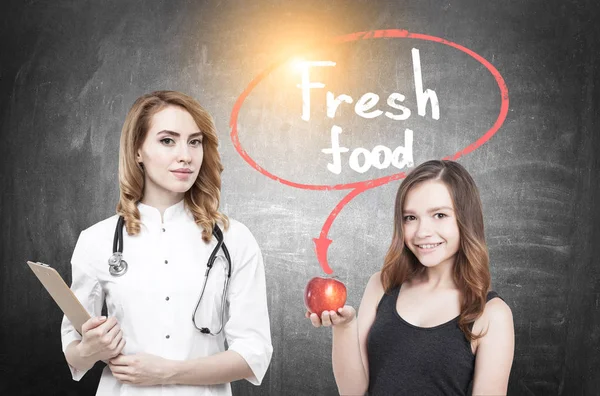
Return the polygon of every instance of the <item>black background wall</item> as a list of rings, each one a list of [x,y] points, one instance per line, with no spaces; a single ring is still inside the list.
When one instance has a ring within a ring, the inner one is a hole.
[[[5,1],[0,16],[1,217],[0,282],[0,394],[93,394],[99,378],[99,365],[79,383],[72,382],[60,348],[60,312],[25,265],[27,258],[52,263],[70,283],[69,259],[80,231],[113,214],[118,197],[117,166],[119,133],[126,113],[137,96],[156,89],[177,89],[196,97],[215,116],[224,164],[222,210],[248,226],[256,237],[265,256],[274,356],[261,388],[240,381],[233,386],[238,395],[329,395],[337,393],[330,365],[330,330],[313,328],[303,316],[303,289],[309,278],[325,274],[315,254],[313,238],[332,239],[326,262],[349,289],[349,302],[357,307],[369,275],[379,269],[390,241],[394,196],[407,164],[373,166],[362,174],[354,169],[365,165],[364,151],[357,151],[358,165],[348,163],[352,151],[401,147],[398,160],[413,158],[414,163],[454,155],[474,176],[482,195],[494,287],[511,306],[515,320],[516,350],[508,394],[517,395],[590,395],[600,393],[600,255],[599,160],[599,4],[594,1],[489,0],[423,1],[60,1]],[[333,119],[326,116],[326,91],[351,96],[355,102],[368,91],[379,95],[380,117],[359,117],[352,105],[342,104]],[[310,79],[326,87],[311,89],[310,120],[303,120],[299,61],[335,61],[335,65],[310,68]],[[434,119],[430,102],[419,116],[411,49],[419,50],[423,88],[434,91],[439,101],[439,119]],[[341,155],[339,175],[327,169],[334,156],[321,150],[332,147],[332,126],[343,129],[338,142],[350,151]],[[402,114],[385,103],[393,92],[402,94],[411,113],[407,120],[393,120],[384,113]],[[396,31],[385,33],[402,37],[355,36],[358,40],[328,43],[329,38],[382,29],[399,29],[426,37]],[[407,143],[408,129],[412,131],[413,145]],[[252,160],[264,171],[251,167]]]

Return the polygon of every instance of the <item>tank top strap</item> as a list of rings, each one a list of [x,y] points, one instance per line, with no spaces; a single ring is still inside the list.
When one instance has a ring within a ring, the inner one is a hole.
[[[387,307],[385,308],[391,307],[395,310],[396,303],[398,296],[400,288],[400,286],[397,286],[388,292],[384,292],[384,293],[381,298],[377,307],[376,312],[381,311],[379,310],[383,307]]]
[[[487,295],[486,302],[488,302],[492,299],[496,297],[497,297],[503,300],[503,299],[497,292],[493,291],[489,291]]]
[[[492,299],[496,297],[497,297],[503,300],[503,299],[497,292],[493,291],[489,291],[486,297],[486,303],[490,301]],[[474,325],[474,322],[473,322],[469,324],[469,329],[472,330]]]

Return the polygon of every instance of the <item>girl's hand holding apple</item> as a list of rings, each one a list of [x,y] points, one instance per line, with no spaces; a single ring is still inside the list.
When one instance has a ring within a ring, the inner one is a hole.
[[[308,310],[305,314],[306,318],[310,318],[312,325],[315,327],[345,326],[351,323],[356,317],[356,311],[352,306],[346,305],[344,307],[340,308],[336,311],[326,311],[328,310],[323,311],[320,318],[316,313],[310,313]]]
[[[310,280],[305,288],[304,299],[307,310],[305,317],[310,319],[314,327],[343,326],[353,321],[356,316],[356,312],[353,307],[345,305],[347,294],[345,284],[335,278],[315,277]]]

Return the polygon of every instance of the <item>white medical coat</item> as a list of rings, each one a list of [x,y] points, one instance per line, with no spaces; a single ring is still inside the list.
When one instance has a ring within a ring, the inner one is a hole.
[[[226,340],[229,349],[238,353],[246,360],[254,375],[246,380],[259,386],[270,362],[272,349],[266,294],[264,266],[261,252],[254,237],[244,225],[230,218],[230,228],[224,232],[224,240],[232,259],[232,275],[228,287],[224,330],[217,336],[203,334],[196,330],[191,320],[204,280],[207,260],[216,244],[215,238],[207,245],[201,238],[201,229],[196,223],[182,201],[164,211],[164,222],[158,209],[138,203],[142,224],[139,235],[130,236],[123,229],[124,243],[123,258],[130,265],[128,270],[121,278],[110,275],[107,261],[113,251],[113,238],[118,216],[113,216],[81,232],[72,257],[72,290],[92,316],[100,316],[104,300],[110,316],[116,316],[127,342],[122,354],[148,353],[175,360],[185,360],[212,355],[224,351]],[[149,387],[121,384],[112,374],[109,368],[105,366],[96,395],[143,395],[148,396],[231,395],[230,384],[206,386],[171,385]],[[220,326],[221,302],[227,265],[223,252],[220,250],[209,276],[204,296],[196,315],[198,327],[208,327],[214,334]],[[72,341],[82,339],[65,316],[61,328],[63,352]],[[85,373],[70,367],[74,380],[79,380]]]

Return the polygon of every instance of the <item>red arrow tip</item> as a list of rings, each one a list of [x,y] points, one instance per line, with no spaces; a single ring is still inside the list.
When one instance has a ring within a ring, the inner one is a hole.
[[[323,270],[327,274],[332,274],[333,270],[329,266],[327,260],[327,252],[329,247],[332,242],[333,241],[325,237],[321,237],[317,238],[313,238],[315,245],[315,249],[318,260]]]

